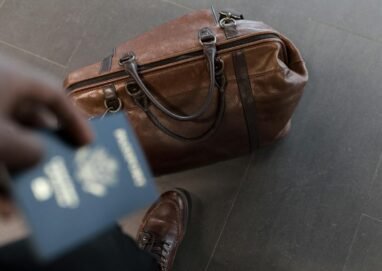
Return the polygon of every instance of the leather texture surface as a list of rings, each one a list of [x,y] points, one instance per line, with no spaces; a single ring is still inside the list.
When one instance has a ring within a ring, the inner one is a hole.
[[[195,167],[243,155],[251,151],[245,114],[240,94],[232,55],[239,51],[245,56],[247,73],[255,103],[257,139],[260,145],[269,144],[282,137],[289,131],[291,117],[299,101],[308,78],[306,66],[297,48],[287,38],[263,23],[246,20],[238,20],[236,26],[238,36],[228,40],[209,9],[194,12],[163,25],[128,42],[117,47],[110,70],[107,74],[121,73],[124,69],[118,63],[120,58],[131,51],[135,52],[139,66],[202,50],[198,37],[199,30],[204,27],[209,27],[216,34],[218,46],[265,34],[272,34],[276,36],[237,45],[219,51],[217,55],[224,61],[224,73],[227,81],[226,92],[226,106],[224,118],[217,132],[207,140],[198,143],[177,141],[162,132],[152,124],[143,111],[135,105],[132,99],[125,91],[125,84],[132,79],[125,73],[115,78],[107,78],[100,83],[92,83],[75,86],[85,80],[99,78],[99,72],[102,62],[80,69],[68,75],[64,85],[70,89],[69,95],[75,104],[90,117],[103,115],[105,111],[103,86],[114,84],[118,96],[123,104],[123,108],[135,129],[155,174],[158,175]],[[194,112],[204,101],[210,82],[206,58],[202,55],[176,61],[142,71],[140,75],[145,83],[155,96],[174,110],[186,114]],[[184,135],[195,136],[206,130],[214,120],[217,103],[217,93],[215,93],[213,104],[208,112],[196,120],[184,122],[171,119],[154,108],[152,110],[167,127]]]

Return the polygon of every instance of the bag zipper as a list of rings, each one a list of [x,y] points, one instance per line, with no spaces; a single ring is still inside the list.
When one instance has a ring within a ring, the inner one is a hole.
[[[197,51],[181,55],[158,61],[142,65],[140,65],[138,69],[140,72],[173,63],[192,58],[200,56],[203,56],[203,50]],[[112,73],[94,78],[87,79],[73,84],[67,88],[69,92],[70,91],[87,86],[118,78],[127,76],[126,71],[123,70]],[[232,41],[232,42],[220,45],[217,45],[217,51],[228,49],[239,46],[244,44],[249,43],[255,42],[261,40],[275,38],[280,38],[277,34],[273,33],[266,33],[268,34],[263,34],[249,37],[238,40]]]

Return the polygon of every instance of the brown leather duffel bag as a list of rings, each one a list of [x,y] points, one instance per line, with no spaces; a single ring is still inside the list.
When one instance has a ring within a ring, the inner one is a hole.
[[[187,15],[158,27],[116,48],[111,55],[100,62],[69,74],[65,82],[65,86],[74,102],[90,117],[100,116],[122,110],[126,112],[134,127],[156,175],[207,164],[248,153],[259,146],[273,142],[286,134],[289,130],[291,117],[301,96],[308,77],[304,62],[298,50],[287,38],[263,23],[245,20],[242,15],[233,12],[223,11],[218,14],[213,10],[202,10]]]

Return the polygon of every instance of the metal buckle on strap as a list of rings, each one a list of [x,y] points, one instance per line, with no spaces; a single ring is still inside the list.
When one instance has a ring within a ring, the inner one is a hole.
[[[140,96],[135,96],[134,99],[135,104],[145,112],[147,112],[149,107],[150,103],[147,97],[148,96],[142,95],[138,95]]]
[[[125,89],[128,95],[132,97],[136,105],[144,111],[146,112],[147,111],[150,104],[148,99],[147,97],[135,82],[130,82],[126,84]]]
[[[210,28],[206,27],[200,30],[198,34],[199,38],[199,41],[202,46],[204,46],[215,45],[217,41],[216,35],[214,34]]]
[[[129,52],[129,53],[122,57],[119,61],[119,65],[122,66],[127,63],[135,62],[136,58],[136,56],[133,52]]]
[[[232,26],[235,27],[237,23],[237,20],[241,20],[244,18],[242,14],[236,14],[235,12],[231,11],[222,11],[218,14],[220,15],[219,22],[219,24],[221,28],[232,27]]]
[[[119,112],[122,108],[123,105],[121,99],[119,98],[114,99],[116,100],[104,100],[104,105],[108,112],[113,113]]]
[[[123,104],[121,100],[118,96],[114,85],[109,85],[103,89],[104,97],[104,105],[108,112],[115,113],[121,110],[123,105]]]
[[[220,27],[225,28],[231,26],[236,26],[237,23],[235,19],[227,17],[224,18],[219,21],[219,23]]]
[[[133,82],[130,82],[126,84],[125,89],[128,95],[132,97],[139,96],[137,95],[141,95],[142,91],[141,90],[137,84]]]

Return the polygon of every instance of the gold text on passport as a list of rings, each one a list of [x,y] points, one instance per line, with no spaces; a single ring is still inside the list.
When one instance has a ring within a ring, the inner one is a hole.
[[[146,185],[146,179],[137,157],[136,156],[129,137],[125,129],[119,128],[114,131],[114,135],[121,152],[126,162],[131,175],[133,180],[134,185],[137,187],[142,187]]]
[[[63,208],[77,208],[80,203],[79,197],[77,193],[72,179],[67,168],[64,158],[60,156],[54,156],[44,167],[44,172],[47,176],[41,176],[35,179],[31,183],[31,189],[36,200],[41,201],[46,201],[50,199],[54,195],[56,201],[59,206]]]

